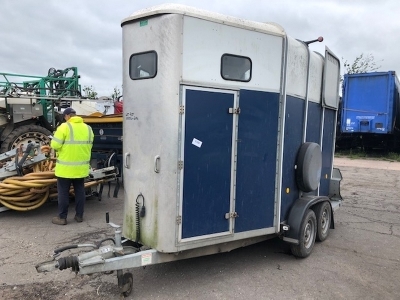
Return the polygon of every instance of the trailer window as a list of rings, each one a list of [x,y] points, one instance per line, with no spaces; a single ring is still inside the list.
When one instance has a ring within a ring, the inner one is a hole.
[[[141,79],[154,78],[157,73],[157,54],[154,50],[149,52],[146,52],[134,54],[130,57],[129,70],[130,78],[134,80]]]
[[[250,81],[252,72],[252,64],[251,59],[247,57],[228,54],[224,54],[221,58],[221,74],[222,78],[226,80],[241,81],[246,82]]]

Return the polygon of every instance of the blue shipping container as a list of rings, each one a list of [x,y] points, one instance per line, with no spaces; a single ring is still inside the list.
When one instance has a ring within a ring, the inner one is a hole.
[[[395,123],[400,121],[398,116],[399,112],[399,81],[394,71],[378,72],[354,74],[348,74],[344,75],[340,132],[342,133],[373,134],[393,134],[396,128],[400,127]]]

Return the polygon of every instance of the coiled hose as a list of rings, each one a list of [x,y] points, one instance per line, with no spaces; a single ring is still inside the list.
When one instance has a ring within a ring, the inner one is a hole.
[[[41,206],[50,198],[55,198],[58,194],[56,185],[57,181],[54,170],[55,166],[55,158],[49,158],[46,160],[30,166],[29,168],[24,169],[25,175],[23,176],[16,176],[7,178],[0,182],[0,203],[7,208],[18,211],[29,211],[37,208]],[[97,185],[104,181],[101,180],[85,183],[85,188]],[[42,153],[50,154],[51,150],[49,146],[42,146],[41,149]],[[73,195],[73,190],[72,186],[69,193]]]
[[[139,242],[140,240],[140,231],[141,233],[140,224],[140,218],[143,218],[145,215],[145,201],[144,197],[141,192],[137,197],[136,200],[135,211],[136,209],[136,240],[134,241]],[[140,210],[140,204],[139,200],[140,196],[142,199],[142,206]]]

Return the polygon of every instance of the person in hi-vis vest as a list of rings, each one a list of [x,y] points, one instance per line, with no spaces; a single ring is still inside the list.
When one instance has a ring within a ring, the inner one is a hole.
[[[89,175],[90,167],[91,151],[93,143],[94,135],[91,127],[83,122],[82,118],[76,115],[76,111],[70,107],[63,110],[63,116],[66,122],[61,124],[57,129],[51,141],[51,148],[56,149],[57,157],[55,171],[57,179],[58,201],[58,216],[52,219],[52,223],[59,225],[66,225],[69,205],[69,191],[72,183],[74,189],[75,199],[75,215],[74,219],[78,222],[82,222],[83,218],[85,199],[84,179]]]

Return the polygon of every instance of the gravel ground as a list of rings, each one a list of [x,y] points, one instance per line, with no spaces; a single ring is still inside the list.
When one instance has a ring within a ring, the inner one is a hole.
[[[345,202],[335,216],[336,227],[325,242],[316,244],[310,257],[306,259],[297,259],[290,254],[289,246],[279,239],[275,239],[226,253],[134,269],[130,270],[134,277],[134,291],[128,299],[238,299],[244,298],[261,299],[400,299],[400,201],[397,195],[400,187],[400,163],[371,160],[352,160],[345,158],[335,158],[335,166],[340,168],[343,176],[341,192]],[[5,211],[0,213],[0,299],[121,299],[115,274],[77,275],[69,270],[46,273],[37,273],[34,266],[38,263],[49,259],[55,248],[75,243],[94,242],[113,235],[113,229],[105,224],[105,212],[110,212],[110,222],[122,224],[123,193],[121,189],[118,198],[103,197],[102,202],[92,198],[87,201],[84,223],[75,223],[71,209],[68,226],[57,226],[50,223],[57,210],[56,203],[51,201],[38,209],[30,212]]]

